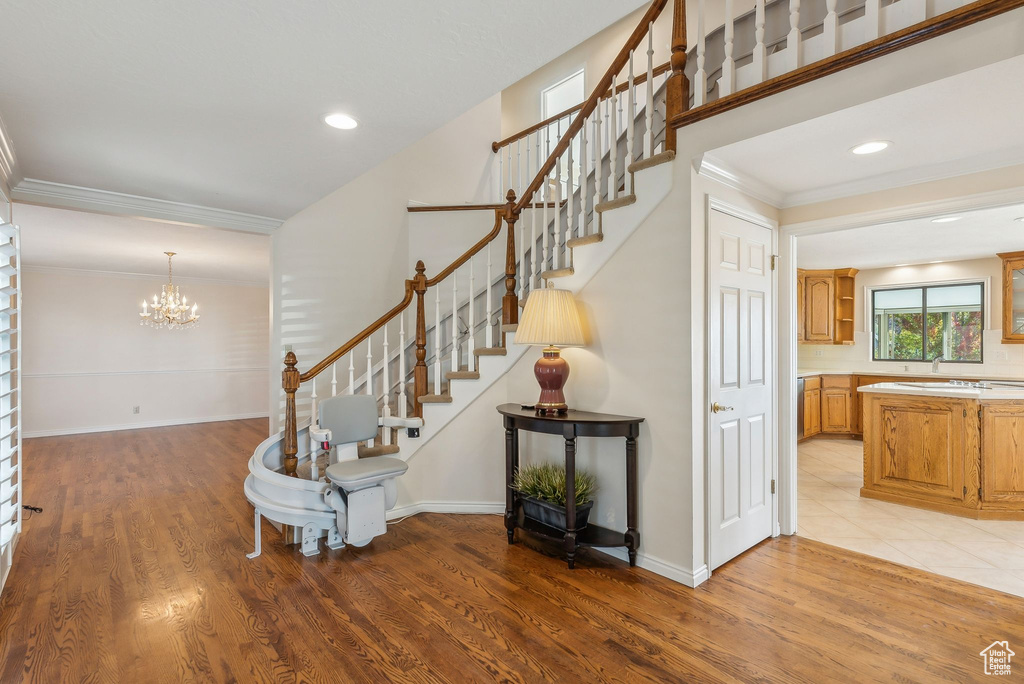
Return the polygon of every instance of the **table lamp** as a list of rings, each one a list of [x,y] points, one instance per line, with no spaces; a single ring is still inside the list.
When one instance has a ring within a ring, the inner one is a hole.
[[[541,388],[540,396],[536,404],[536,410],[539,415],[557,415],[566,413],[567,409],[563,389],[569,375],[569,365],[560,355],[560,346],[581,346],[585,343],[580,316],[571,291],[552,288],[549,283],[548,287],[531,291],[515,332],[515,343],[544,346],[543,355],[536,363],[534,369],[536,378]]]

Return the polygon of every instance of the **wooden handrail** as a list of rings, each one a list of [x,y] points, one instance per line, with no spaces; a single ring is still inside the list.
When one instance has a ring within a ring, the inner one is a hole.
[[[492,143],[492,151],[496,152],[502,148],[566,117],[581,109],[587,103],[583,102],[546,119],[502,140]],[[669,61],[653,69],[653,76],[658,76],[669,71],[672,67]],[[642,73],[634,78],[634,87],[644,83],[647,79],[647,73]],[[621,93],[627,91],[629,87],[628,82],[616,87],[616,93]],[[610,88],[602,94],[601,99],[608,99],[611,95]]]
[[[406,209],[410,213],[421,213],[438,212],[461,211],[475,211],[486,210],[491,211],[500,210],[504,210],[506,204],[471,204],[467,205],[439,205],[411,206]],[[561,202],[533,203],[526,208],[560,208],[566,204],[568,200],[563,200]]]
[[[697,122],[829,75],[936,37],[1024,6],[1024,0],[977,0],[977,1],[903,29],[768,80],[692,109],[669,116],[668,129],[674,130]]]
[[[534,195],[541,186],[557,162],[569,147],[572,140],[582,128],[586,119],[596,108],[606,91],[610,90],[613,78],[622,71],[628,60],[630,54],[647,34],[651,25],[657,18],[666,5],[668,0],[654,0],[654,1],[591,94],[536,175],[512,209],[513,213],[517,214],[531,202]]]

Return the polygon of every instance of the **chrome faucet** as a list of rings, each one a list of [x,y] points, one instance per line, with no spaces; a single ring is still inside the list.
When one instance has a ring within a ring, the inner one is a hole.
[[[933,360],[932,365],[932,374],[938,373],[938,367],[940,362],[944,362],[945,360],[943,356],[938,356]]]

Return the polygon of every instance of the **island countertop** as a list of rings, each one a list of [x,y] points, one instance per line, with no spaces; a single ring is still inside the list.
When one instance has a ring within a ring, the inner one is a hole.
[[[947,382],[888,382],[862,386],[857,389],[861,393],[895,394],[931,397],[942,397],[981,400],[1024,400],[1024,382],[985,381],[980,383],[958,384]]]

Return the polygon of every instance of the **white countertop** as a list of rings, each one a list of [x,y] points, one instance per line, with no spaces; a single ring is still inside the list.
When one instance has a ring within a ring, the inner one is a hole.
[[[903,383],[881,383],[859,387],[858,391],[865,393],[896,394],[916,396],[928,396],[983,400],[1024,400],[1024,383],[1019,387],[999,386],[996,382],[983,387],[958,386],[943,382],[909,382]]]
[[[859,370],[822,370],[800,369],[796,373],[798,378],[813,376],[837,375],[844,376],[854,375],[863,376],[880,376],[884,377],[905,376],[909,379],[933,378],[937,382],[967,378],[972,380],[991,381],[1024,382],[1024,378],[1001,376],[962,374],[955,375],[946,373],[939,373],[933,374],[927,371],[917,372],[911,372],[895,369],[890,372],[874,370],[867,371]]]

